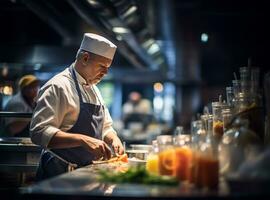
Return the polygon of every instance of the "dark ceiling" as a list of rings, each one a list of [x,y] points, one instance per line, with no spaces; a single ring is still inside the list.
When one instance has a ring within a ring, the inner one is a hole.
[[[0,63],[24,62],[31,64],[43,61],[48,65],[65,64],[72,61],[84,32],[94,32],[101,33],[117,43],[119,49],[113,64],[122,68],[130,68],[172,71],[174,77],[179,75],[181,79],[186,78],[192,80],[201,79],[209,83],[223,83],[240,67],[246,65],[247,59],[251,56],[253,64],[260,67],[263,72],[268,69],[269,29],[269,9],[264,1],[237,1],[229,0],[225,1],[183,0],[101,0],[97,1],[93,0],[1,0],[0,5]],[[43,60],[33,58],[36,52],[54,53],[53,61],[48,63]],[[122,35],[111,30],[116,26],[126,27],[128,32]],[[200,38],[203,31],[209,35],[209,42],[201,43]],[[158,44],[161,49],[152,55],[149,50],[153,44]],[[126,14],[129,9],[135,6],[136,10],[130,15]],[[199,74],[199,79],[196,74],[196,68]]]

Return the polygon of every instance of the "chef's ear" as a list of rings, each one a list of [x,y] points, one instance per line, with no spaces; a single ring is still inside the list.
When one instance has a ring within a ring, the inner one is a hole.
[[[89,61],[90,57],[89,53],[88,52],[84,52],[82,56],[82,61],[83,65],[87,65]]]

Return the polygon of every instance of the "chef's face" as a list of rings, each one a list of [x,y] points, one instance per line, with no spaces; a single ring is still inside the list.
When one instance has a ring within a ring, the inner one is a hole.
[[[110,66],[112,62],[112,60],[95,54],[90,53],[85,53],[82,59],[85,64],[85,78],[89,84],[96,84],[101,81],[101,80],[107,73]]]

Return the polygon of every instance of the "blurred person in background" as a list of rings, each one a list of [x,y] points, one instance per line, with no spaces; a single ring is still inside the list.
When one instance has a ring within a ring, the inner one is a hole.
[[[40,84],[39,80],[36,76],[32,75],[24,75],[19,81],[19,91],[13,96],[11,98],[7,103],[4,109],[4,111],[13,112],[28,113],[32,113],[34,108],[35,108],[36,103],[36,99],[38,92]],[[5,134],[9,136],[20,137],[28,137],[30,136],[29,132],[29,128],[31,119],[29,118],[5,118]]]
[[[79,49],[74,63],[64,70],[49,80],[40,90],[35,111],[34,111],[30,128],[32,142],[39,145],[43,148],[37,172],[37,180],[41,180],[61,174],[69,171],[71,163],[78,167],[82,167],[91,164],[93,160],[106,160],[111,158],[112,152],[116,155],[123,154],[124,152],[123,146],[116,132],[112,126],[113,123],[109,112],[97,86],[96,86],[107,73],[112,62],[117,47],[107,39],[99,35],[91,33],[85,33]]]
[[[123,108],[122,112],[123,116],[123,119],[125,126],[128,126],[128,123],[133,122],[142,122],[144,125],[144,129],[150,121],[151,121],[153,116],[153,112],[151,102],[147,99],[142,98],[141,94],[138,92],[134,91],[129,94],[129,98],[127,102],[123,104]]]

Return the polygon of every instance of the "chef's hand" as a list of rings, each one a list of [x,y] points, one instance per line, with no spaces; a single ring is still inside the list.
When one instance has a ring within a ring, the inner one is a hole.
[[[94,154],[95,159],[99,159],[102,158],[104,160],[110,159],[111,157],[111,152],[109,146],[103,141],[92,137],[86,136],[82,136],[82,146],[93,154]]]
[[[118,155],[116,154],[120,154],[120,155],[124,153],[124,149],[121,141],[117,135],[116,133],[112,132],[111,132],[107,134],[106,135],[104,139],[104,140],[106,143],[111,145],[115,154]]]
[[[112,144],[111,144],[115,154],[117,155],[118,154],[122,155],[124,153],[124,149],[122,143],[118,137],[117,136],[113,138]]]

